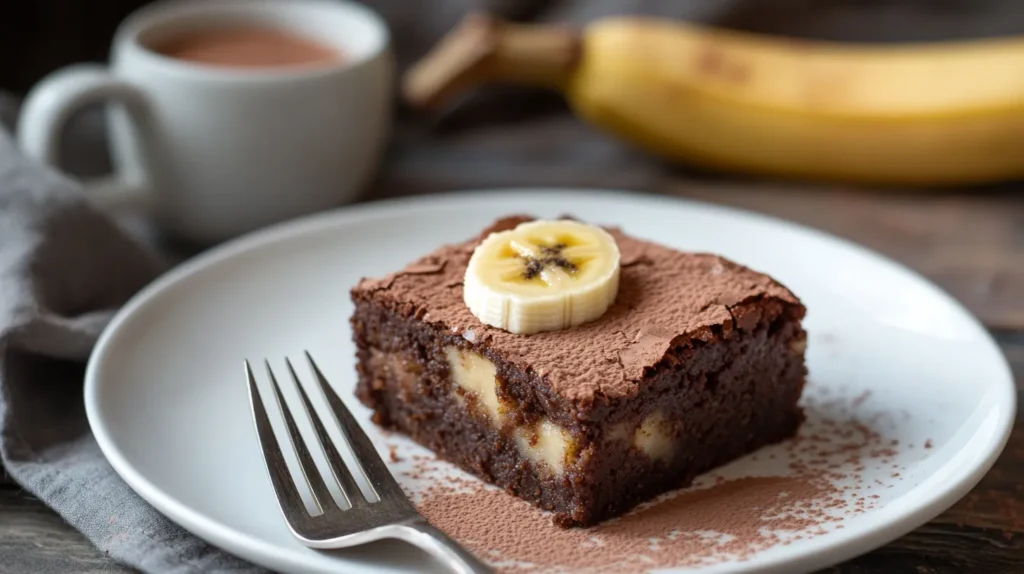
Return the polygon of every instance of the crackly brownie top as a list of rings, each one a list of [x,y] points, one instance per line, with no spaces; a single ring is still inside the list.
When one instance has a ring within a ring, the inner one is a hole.
[[[354,296],[378,301],[459,334],[474,343],[493,349],[506,360],[542,375],[554,392],[584,408],[599,393],[610,399],[634,395],[645,368],[655,365],[672,345],[694,336],[710,327],[737,321],[742,328],[745,322],[757,317],[735,317],[730,309],[745,302],[769,296],[797,306],[802,315],[803,309],[795,295],[771,278],[715,255],[683,252],[628,236],[616,228],[606,228],[616,240],[620,251],[620,285],[615,303],[597,320],[567,329],[520,336],[483,324],[473,315],[463,301],[462,281],[473,250],[488,233],[510,229],[532,217],[514,216],[498,220],[478,236],[462,244],[446,245],[382,279],[364,279],[351,290]]]

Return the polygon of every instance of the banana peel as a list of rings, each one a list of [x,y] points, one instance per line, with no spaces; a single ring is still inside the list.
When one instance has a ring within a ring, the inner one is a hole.
[[[413,109],[433,110],[475,85],[500,83],[537,86],[561,92],[580,119],[667,160],[718,170],[789,179],[906,186],[950,186],[985,184],[1021,178],[1024,166],[1024,37],[892,46],[809,41],[738,32],[657,18],[620,16],[598,20],[580,29],[516,24],[473,13],[405,74],[402,84],[403,98]]]

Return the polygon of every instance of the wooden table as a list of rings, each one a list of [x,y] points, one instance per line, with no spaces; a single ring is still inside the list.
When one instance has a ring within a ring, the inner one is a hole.
[[[369,197],[377,199],[458,189],[528,185],[612,187],[704,200],[771,214],[846,237],[881,252],[921,272],[952,293],[988,326],[1013,366],[1018,388],[1024,391],[1024,185],[955,192],[927,190],[904,192],[857,189],[841,186],[752,182],[692,173],[645,158],[561,115],[546,119],[461,132],[449,122],[438,127],[429,145],[423,145],[424,133],[402,133],[390,154],[387,166]],[[1024,571],[1024,427],[1017,425],[1004,453],[989,474],[967,497],[929,524],[881,549],[825,571],[848,574],[902,572],[921,574],[979,572],[994,574]],[[108,573],[129,571],[111,562],[33,497],[9,486],[0,488],[0,572],[7,574],[54,572]]]

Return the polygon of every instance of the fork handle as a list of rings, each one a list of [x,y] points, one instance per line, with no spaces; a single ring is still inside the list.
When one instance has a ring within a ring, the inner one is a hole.
[[[443,532],[424,520],[414,520],[403,524],[407,541],[430,553],[460,574],[493,574],[493,569],[469,552]]]

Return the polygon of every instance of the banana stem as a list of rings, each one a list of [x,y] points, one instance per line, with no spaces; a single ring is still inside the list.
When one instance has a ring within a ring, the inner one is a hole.
[[[562,87],[578,62],[581,42],[578,32],[568,28],[552,26],[528,26],[504,22],[485,14],[470,14],[428,54],[408,70],[403,80],[402,90],[405,100],[414,108],[432,108],[441,105],[456,93],[477,84],[494,83],[535,86],[557,89]]]

